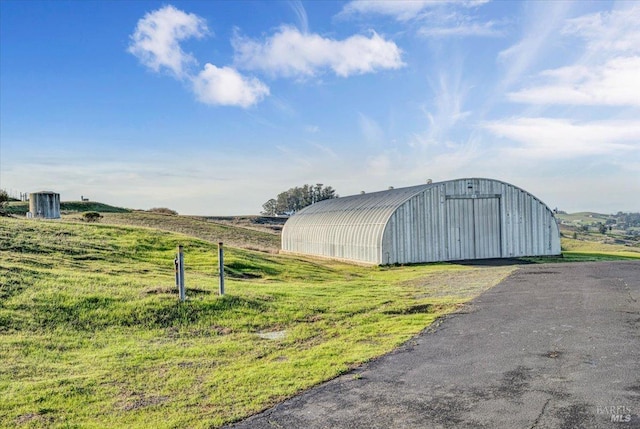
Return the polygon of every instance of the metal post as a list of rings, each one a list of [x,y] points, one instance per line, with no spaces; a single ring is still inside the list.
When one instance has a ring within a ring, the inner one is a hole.
[[[185,301],[185,290],[184,267],[184,259],[183,246],[179,244],[178,249],[178,264],[179,268],[178,272],[179,284],[179,293],[180,301]]]
[[[224,259],[223,242],[219,242],[218,244],[219,274],[219,295],[222,296],[224,295]]]

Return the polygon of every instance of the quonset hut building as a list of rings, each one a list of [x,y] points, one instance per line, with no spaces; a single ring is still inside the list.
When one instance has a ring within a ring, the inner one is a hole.
[[[491,179],[471,178],[461,179],[325,200],[304,208],[287,220],[282,232],[282,250],[286,253],[305,254],[375,265],[499,258],[561,254],[559,229],[552,211],[541,201],[528,192],[507,183]]]

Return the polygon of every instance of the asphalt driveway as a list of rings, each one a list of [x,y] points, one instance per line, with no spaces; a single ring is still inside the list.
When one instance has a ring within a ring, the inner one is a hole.
[[[500,284],[479,297],[458,313],[449,316],[396,351],[334,380],[319,386],[233,426],[237,428],[526,428],[640,428],[640,262],[616,262],[531,265],[522,267]]]

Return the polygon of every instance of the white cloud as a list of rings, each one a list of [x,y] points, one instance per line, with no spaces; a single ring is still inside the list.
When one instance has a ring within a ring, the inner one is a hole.
[[[640,8],[632,3],[617,3],[624,6],[634,5],[624,11],[616,10],[567,19],[571,9],[568,2],[533,4],[537,12],[519,43],[500,53],[499,59],[507,65],[506,75],[500,89],[508,89],[532,68],[540,64],[551,46],[571,47],[571,54],[565,54],[564,66],[539,72],[531,81],[519,85],[519,89],[508,93],[507,98],[511,101],[532,104],[528,113],[516,118],[506,118],[482,124],[485,130],[506,139],[494,141],[493,157],[484,163],[495,163],[497,170],[537,183],[563,208],[580,203],[583,209],[591,207],[629,207],[629,190],[639,186],[629,182],[629,173],[638,162],[640,151],[640,123],[637,119],[637,108],[640,104],[640,55]],[[562,110],[556,107],[551,112],[565,114],[567,118],[542,117],[538,116],[545,105],[560,105],[581,106]],[[588,185],[576,188],[575,181]],[[546,10],[541,11],[536,5],[544,5]],[[615,196],[617,189],[625,190]],[[601,118],[596,121],[588,120],[595,117]]]
[[[484,127],[496,135],[520,142],[521,146],[505,150],[511,154],[516,153],[528,158],[575,158],[583,156],[612,154],[622,152],[631,152],[640,150],[640,121],[616,121],[612,120],[583,123],[579,123],[565,119],[543,118],[514,118],[485,123]]]
[[[180,46],[180,42],[191,37],[201,38],[209,32],[204,19],[194,14],[188,14],[169,5],[147,14],[139,20],[131,41],[128,51],[134,55],[146,66],[155,71],[165,68],[171,71],[176,78],[191,80],[192,89],[198,100],[206,104],[249,107],[259,102],[269,94],[269,88],[256,78],[245,77],[232,67],[217,67],[209,63],[195,76],[186,66],[198,63],[193,56],[184,52]]]
[[[322,37],[316,34],[305,34],[290,26],[283,26],[272,36],[262,42],[239,36],[236,36],[232,42],[235,50],[235,62],[238,67],[254,70],[261,70],[288,77],[303,76],[313,76],[323,69],[332,69],[338,76],[345,77],[356,74],[370,73],[382,69],[397,69],[404,66],[401,57],[402,52],[394,42],[386,40],[374,32],[370,37],[355,35],[341,41]]]
[[[426,9],[437,4],[433,1],[409,0],[402,0],[386,1],[382,0],[376,1],[358,0],[347,3],[344,7],[341,13],[346,15],[355,14],[378,14],[391,16],[400,21],[405,21],[413,19]]]
[[[597,13],[566,20],[562,32],[566,35],[576,35],[585,41],[585,51],[581,58],[572,65],[541,72],[538,77],[542,83],[507,94],[511,101],[535,104],[552,104],[624,106],[640,106],[640,56],[636,55],[640,52],[640,6],[635,6],[629,9]]]
[[[418,34],[427,37],[467,37],[471,36],[482,37],[498,37],[503,35],[502,31],[498,30],[495,22],[491,21],[483,23],[469,22],[465,22],[463,21],[451,26],[438,26],[432,27],[428,26],[424,26],[418,30]]]
[[[393,0],[389,1],[381,0],[370,1],[366,0],[355,0],[346,4],[339,16],[344,16],[376,14],[392,17],[401,22],[413,21],[417,20],[430,22],[418,30],[416,34],[427,37],[488,37],[503,36],[502,31],[497,28],[496,22],[491,21],[482,23],[475,22],[473,18],[465,14],[452,11],[454,7],[474,7],[488,2],[488,0],[469,1],[461,0]]]
[[[155,11],[148,13],[138,21],[135,32],[131,36],[131,41],[128,51],[139,59],[141,63],[157,72],[162,68],[169,69],[176,77],[184,77],[186,65],[197,63],[193,56],[183,51],[178,42],[192,37],[201,38],[209,32],[204,20],[194,14],[188,14],[169,5]]]
[[[609,12],[600,12],[568,20],[563,30],[563,34],[573,34],[583,38],[587,43],[588,49],[593,52],[640,53],[640,4],[631,2],[627,3],[622,2],[623,6],[632,6]]]
[[[298,26],[300,30],[304,33],[308,33],[309,29],[308,22],[308,17],[305,8],[300,0],[292,0],[288,3],[291,8],[296,16],[298,22]]]
[[[193,89],[199,101],[207,104],[248,107],[260,102],[265,96],[269,95],[269,88],[263,83],[255,78],[248,78],[242,75],[236,70],[230,67],[225,67],[219,68],[211,64],[206,64],[204,68],[197,76],[193,78]]]
[[[393,0],[355,0],[346,4],[340,14],[342,15],[369,14],[376,14],[390,16],[399,21],[408,21],[419,17],[428,10],[437,7],[445,5],[449,3],[469,7],[480,5],[490,0]]]
[[[498,54],[498,61],[506,65],[505,75],[495,92],[501,94],[519,80],[524,73],[539,60],[539,56],[547,50],[552,40],[557,37],[558,30],[563,25],[572,5],[570,2],[560,1],[556,2],[533,2],[529,20],[525,25],[524,36],[516,43]]]
[[[543,72],[542,76],[552,78],[553,82],[549,84],[522,90],[508,94],[508,98],[512,101],[535,104],[551,104],[640,106],[640,57],[619,57],[608,61],[603,65],[589,68],[581,65],[570,66]]]
[[[339,41],[308,33],[308,21],[306,12],[300,1],[293,1],[288,4],[295,13],[301,30],[286,25],[263,42],[241,37],[236,35],[232,41],[235,51],[234,59],[237,66],[247,69],[265,71],[277,75],[299,77],[312,76],[328,68],[339,76],[346,77],[356,74],[372,73],[382,69],[395,69],[405,66],[401,58],[402,52],[394,42],[386,40],[373,31],[370,37],[358,35]],[[208,62],[199,73],[188,70],[188,66],[197,64],[195,58],[181,49],[180,42],[191,37],[201,38],[208,33],[205,20],[194,14],[188,14],[169,5],[147,14],[139,20],[135,31],[131,36],[131,42],[128,51],[139,59],[142,64],[157,72],[163,69],[170,71],[175,78],[190,81],[197,99],[205,104],[247,107],[257,104],[270,94],[268,86],[255,77],[247,77],[240,73],[236,67],[219,67]]]
[[[413,147],[444,145],[453,137],[451,135],[462,127],[462,123],[471,115],[470,111],[464,109],[467,96],[471,86],[462,79],[463,67],[462,60],[454,60],[452,64],[440,70],[436,79],[429,81],[434,97],[429,106],[424,106],[422,109],[428,121],[428,129],[425,133],[414,134],[409,144]]]

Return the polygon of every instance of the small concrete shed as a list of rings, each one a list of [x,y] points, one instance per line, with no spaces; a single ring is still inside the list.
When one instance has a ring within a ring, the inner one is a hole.
[[[56,219],[60,218],[60,194],[49,191],[40,191],[42,192],[31,193],[29,196],[29,211],[32,217],[50,219]]]
[[[560,234],[553,212],[541,201],[529,193],[515,186],[498,180],[479,178],[467,178],[325,200],[307,207],[289,218],[282,231],[282,250],[287,253],[305,254],[375,265],[533,256],[560,254]]]

